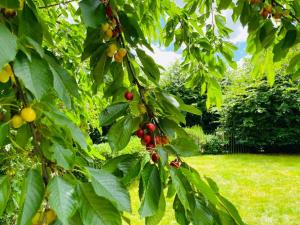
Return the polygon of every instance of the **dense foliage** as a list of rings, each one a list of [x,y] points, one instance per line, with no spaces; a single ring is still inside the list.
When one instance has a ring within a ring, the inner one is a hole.
[[[228,135],[233,135],[237,143],[242,144],[253,151],[261,149],[271,152],[282,151],[287,152],[298,151],[300,146],[300,139],[298,138],[300,134],[300,94],[297,88],[297,84],[294,83],[285,76],[278,75],[273,86],[270,86],[265,79],[260,81],[252,82],[248,84],[244,91],[239,94],[235,93],[229,96],[223,106],[221,122],[222,122],[222,127]]]
[[[193,88],[187,87],[188,81],[188,75],[185,71],[180,69],[180,65],[175,64],[164,74],[165,78],[162,83],[162,87],[168,92],[182,99],[186,104],[195,106],[201,110],[201,114],[197,115],[189,112],[185,113],[186,121],[185,126],[190,127],[197,125],[201,126],[204,132],[211,133],[215,131],[219,124],[219,111],[215,108],[207,108],[206,101],[207,97],[205,93],[205,89],[201,91],[201,86],[199,85]]]
[[[164,214],[166,202],[164,189],[168,188],[167,196],[174,199],[173,206],[178,224],[244,224],[234,206],[220,194],[216,185],[211,179],[202,177],[185,163],[182,157],[200,154],[193,140],[180,126],[186,123],[183,111],[200,115],[200,110],[193,106],[185,104],[180,98],[163,91],[159,85],[161,69],[147,53],[145,49],[152,50],[151,41],[158,41],[167,46],[174,44],[174,49],[183,48],[184,60],[181,67],[190,72],[189,83],[190,88],[200,85],[207,96],[207,106],[221,105],[221,90],[216,78],[223,76],[226,66],[237,67],[232,55],[236,47],[227,40],[231,31],[226,26],[226,18],[221,14],[224,9],[233,9],[233,20],[239,20],[249,28],[248,46],[254,61],[263,58],[268,67],[256,66],[257,73],[268,73],[268,79],[272,84],[272,62],[284,58],[289,49],[299,42],[299,24],[300,6],[299,1],[241,1],[188,0],[182,9],[170,0],[121,0],[89,0],[60,2],[53,0],[0,0],[1,13],[0,18],[0,135],[0,214],[5,224],[27,225],[32,224],[106,224],[120,224],[127,219],[124,212],[132,212],[128,189],[134,180],[139,180],[140,214],[147,224],[157,224]],[[141,138],[145,151],[135,154],[126,154],[106,160],[92,143],[87,134],[91,127],[99,127],[95,119],[99,114],[100,126],[111,126],[108,132],[108,141],[113,153],[125,148],[134,132]],[[288,67],[293,76],[299,72],[297,56]],[[272,23],[280,18],[280,24]]]

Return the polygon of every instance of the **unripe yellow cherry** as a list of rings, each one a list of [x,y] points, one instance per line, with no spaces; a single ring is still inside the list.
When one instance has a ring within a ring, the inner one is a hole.
[[[24,121],[29,122],[33,122],[36,118],[36,114],[34,110],[30,107],[25,107],[27,108],[23,108],[21,111],[21,116]]]
[[[39,212],[37,213],[36,213],[32,220],[32,224],[35,225],[41,224],[40,223],[43,218],[41,217],[43,217],[43,213]]]
[[[108,28],[110,29],[106,30],[105,35],[107,39],[109,39],[113,36],[113,32],[112,29]]]
[[[20,128],[22,126],[24,122],[21,116],[19,115],[14,115],[11,120],[11,126],[16,129]]]
[[[118,51],[118,52],[122,57],[123,58],[126,56],[127,52],[128,51],[124,48],[120,48]]]
[[[56,216],[55,212],[51,209],[45,212],[46,214],[46,223],[47,225],[50,224],[56,220]]]
[[[5,65],[3,69],[0,72],[0,82],[5,83],[7,83],[9,80],[11,76],[12,74],[13,76],[13,73],[10,65],[8,64],[6,65]]]
[[[104,33],[105,32],[110,28],[110,25],[107,23],[105,23],[101,25],[101,29]]]
[[[114,54],[117,50],[117,46],[114,44],[110,44],[112,45],[109,45],[106,51],[107,55],[107,56],[112,57],[114,56]]]

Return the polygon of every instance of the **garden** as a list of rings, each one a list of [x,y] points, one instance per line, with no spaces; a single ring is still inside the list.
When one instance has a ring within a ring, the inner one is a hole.
[[[166,225],[176,224],[185,225],[298,225],[300,221],[300,13],[300,0],[39,0],[0,0],[0,225]]]

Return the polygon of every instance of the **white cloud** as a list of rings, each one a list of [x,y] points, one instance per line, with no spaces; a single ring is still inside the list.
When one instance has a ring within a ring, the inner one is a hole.
[[[248,36],[247,27],[243,27],[241,23],[239,21],[235,22],[233,22],[231,15],[233,14],[232,10],[224,10],[223,12],[223,16],[225,16],[227,21],[226,20],[226,24],[229,28],[233,30],[233,31],[230,35],[229,40],[235,44],[239,42],[245,42]]]
[[[168,51],[164,48],[166,47],[160,47],[156,45],[152,45],[154,52],[152,52],[147,49],[144,50],[147,52],[148,56],[149,55],[154,59],[156,63],[166,68],[167,68],[182,58],[181,54],[172,51]]]

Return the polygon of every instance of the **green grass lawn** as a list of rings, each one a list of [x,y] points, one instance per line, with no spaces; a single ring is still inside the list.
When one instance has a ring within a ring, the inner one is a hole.
[[[186,160],[189,164],[198,170],[202,174],[211,177],[218,183],[221,193],[235,204],[245,222],[250,225],[300,225],[300,156],[290,155],[292,156],[282,155],[255,155],[245,154],[243,155],[229,155],[203,156],[188,158]],[[137,187],[135,186],[131,192],[133,204],[134,215],[129,217],[134,225],[144,224],[137,214],[138,206]],[[174,218],[171,199],[167,203],[167,211],[160,225],[166,225],[177,224]]]

